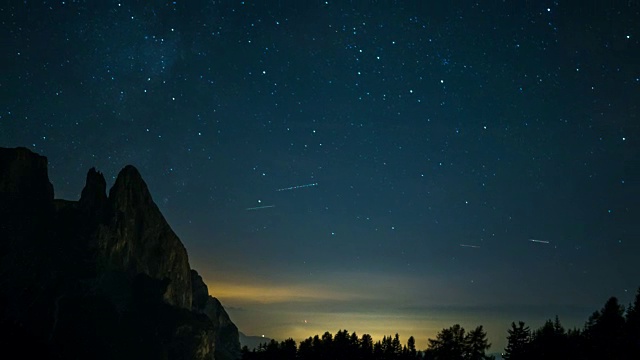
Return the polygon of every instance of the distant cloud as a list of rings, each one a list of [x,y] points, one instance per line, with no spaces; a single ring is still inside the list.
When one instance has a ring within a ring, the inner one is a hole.
[[[284,278],[279,281],[256,278],[235,278],[226,276],[213,278],[203,274],[212,295],[234,305],[288,303],[297,303],[326,306],[333,304],[332,308],[337,310],[335,306],[351,302],[360,307],[366,304],[370,306],[388,306],[396,301],[399,295],[412,297],[426,300],[430,297],[421,294],[424,290],[415,284],[422,284],[436,289],[440,297],[453,295],[447,293],[441,281],[437,278],[425,279],[415,279],[405,276],[366,272],[337,272],[316,275],[305,281]]]

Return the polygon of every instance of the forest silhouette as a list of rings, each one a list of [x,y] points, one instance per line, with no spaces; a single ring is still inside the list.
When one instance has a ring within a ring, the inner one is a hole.
[[[557,316],[552,320],[547,320],[539,329],[531,330],[523,321],[513,322],[507,330],[507,345],[502,352],[502,357],[507,360],[560,359],[593,360],[618,359],[623,360],[640,359],[640,287],[632,304],[625,308],[616,297],[611,297],[600,310],[595,311],[588,319],[582,328],[565,329]],[[329,332],[307,338],[298,344],[290,338],[280,342],[273,340],[262,344],[256,349],[251,350],[246,347],[242,349],[242,360],[315,360],[326,359],[345,360],[349,359],[370,360],[470,360],[493,359],[487,352],[492,347],[487,338],[487,334],[480,325],[468,332],[461,326],[456,324],[440,331],[434,339],[428,339],[428,347],[424,350],[416,349],[414,336],[409,337],[405,344],[401,343],[399,335],[385,337],[375,343],[369,334],[358,335],[341,329],[334,335]]]

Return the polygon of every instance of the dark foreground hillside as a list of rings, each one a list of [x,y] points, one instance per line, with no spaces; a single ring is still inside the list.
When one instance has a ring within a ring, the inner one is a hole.
[[[2,355],[17,354],[21,357],[38,356],[54,359],[235,359],[240,355],[238,331],[218,300],[210,296],[202,278],[190,267],[186,249],[167,223],[154,202],[143,179],[133,166],[123,168],[107,196],[104,176],[94,169],[89,170],[86,183],[79,201],[56,200],[47,174],[47,159],[24,148],[0,148],[0,330],[5,336],[0,339]]]

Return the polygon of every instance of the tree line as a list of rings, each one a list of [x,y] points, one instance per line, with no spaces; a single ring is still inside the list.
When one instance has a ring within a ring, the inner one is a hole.
[[[538,329],[532,330],[522,321],[512,323],[507,332],[507,345],[503,352],[503,358],[508,360],[559,359],[601,360],[606,359],[618,359],[623,360],[640,359],[640,287],[633,303],[625,309],[615,297],[611,297],[600,310],[594,312],[588,319],[582,328],[565,329],[557,316],[552,320],[548,320]],[[491,346],[487,338],[487,334],[481,325],[467,332],[462,326],[456,324],[439,332],[434,339],[428,339],[428,348],[422,351],[416,349],[414,336],[409,337],[406,343],[402,344],[398,335],[386,336],[374,343],[372,337],[368,334],[359,335],[341,329],[334,335],[329,332],[307,338],[298,344],[290,338],[281,342],[274,340],[262,344],[256,349],[250,350],[244,346],[242,350],[242,360],[319,360],[323,359],[342,360],[485,360],[494,358],[486,354]]]
[[[616,297],[612,297],[607,301],[602,309],[594,312],[588,319],[583,327],[565,330],[557,316],[554,321],[549,320],[539,329],[532,331],[524,322],[512,323],[507,336],[508,344],[504,351],[504,358],[508,360],[557,359],[579,359],[592,360],[616,359],[623,360],[640,359],[640,290],[639,288],[634,301],[626,310],[618,301]]]

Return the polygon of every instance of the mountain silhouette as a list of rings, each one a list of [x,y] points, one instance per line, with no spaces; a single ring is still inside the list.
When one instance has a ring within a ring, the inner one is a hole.
[[[102,359],[236,359],[241,354],[238,330],[218,300],[210,295],[201,277],[190,268],[187,250],[168,224],[154,202],[146,184],[135,167],[127,166],[120,171],[107,196],[105,177],[93,168],[88,171],[86,184],[78,201],[54,199],[53,187],[48,178],[47,159],[25,148],[0,148],[0,330],[10,336],[0,339],[3,353],[24,356],[46,356],[53,359],[81,358]]]

